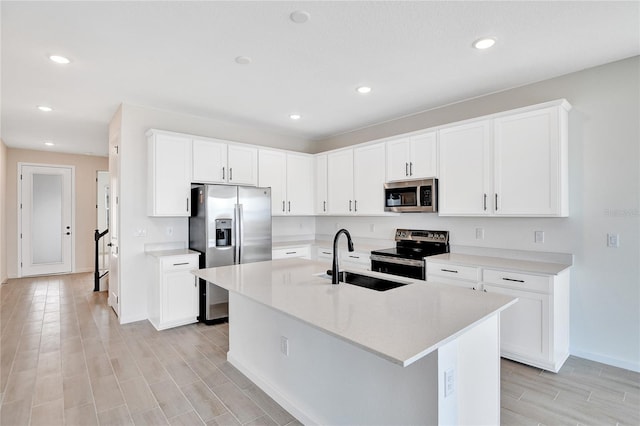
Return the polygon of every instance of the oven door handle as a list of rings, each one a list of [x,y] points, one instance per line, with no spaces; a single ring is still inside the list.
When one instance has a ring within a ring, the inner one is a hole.
[[[371,254],[370,258],[372,262],[373,261],[377,261],[386,263],[403,265],[419,267],[424,267],[425,265],[424,260],[409,259],[386,256],[381,255]]]

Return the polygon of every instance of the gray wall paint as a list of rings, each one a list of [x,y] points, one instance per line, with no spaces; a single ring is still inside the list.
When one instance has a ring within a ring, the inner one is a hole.
[[[315,151],[323,151],[389,136],[565,97],[573,106],[570,117],[569,166],[570,217],[542,219],[510,218],[444,218],[428,214],[405,215],[395,218],[317,218],[316,227],[317,234],[332,234],[338,225],[348,227],[355,236],[371,238],[391,238],[396,226],[451,230],[453,244],[553,252],[573,253],[576,259],[571,274],[571,352],[576,355],[640,371],[640,158],[639,154],[640,140],[640,57],[634,57],[621,61],[452,105],[335,137],[318,143]],[[621,246],[615,249],[606,247],[607,232],[619,233]],[[545,230],[545,241],[542,245],[533,242],[533,230]],[[484,227],[486,235],[483,241],[475,240],[475,227]]]

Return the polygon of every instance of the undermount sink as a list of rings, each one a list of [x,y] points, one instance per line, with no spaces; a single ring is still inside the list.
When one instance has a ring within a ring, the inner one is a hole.
[[[378,291],[385,291],[409,284],[410,283],[388,280],[383,278],[375,277],[346,271],[342,271],[339,280],[341,282],[371,289]],[[328,279],[331,279],[331,275],[324,273],[317,276]]]

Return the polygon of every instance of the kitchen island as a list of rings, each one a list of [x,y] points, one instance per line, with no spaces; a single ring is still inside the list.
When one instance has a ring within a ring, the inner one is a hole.
[[[499,424],[500,400],[499,313],[517,300],[507,296],[470,291],[438,284],[393,277],[411,284],[381,292],[346,284],[332,285],[329,280],[320,276],[326,269],[326,264],[300,259],[287,259],[205,269],[194,272],[197,276],[229,290],[229,345],[228,360],[304,424]]]

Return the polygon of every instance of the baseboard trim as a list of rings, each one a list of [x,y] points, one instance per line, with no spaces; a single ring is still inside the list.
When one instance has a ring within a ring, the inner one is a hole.
[[[636,363],[618,359],[613,357],[608,356],[578,349],[572,348],[571,351],[571,355],[593,361],[624,369],[640,373],[640,363]]]

